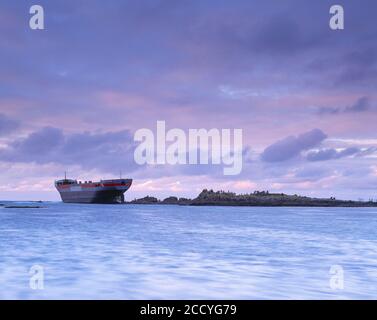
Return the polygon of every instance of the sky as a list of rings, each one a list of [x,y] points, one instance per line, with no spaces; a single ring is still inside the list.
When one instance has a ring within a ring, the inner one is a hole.
[[[52,184],[67,172],[69,177],[81,180],[92,180],[118,177],[120,169],[124,177],[134,178],[133,186],[126,194],[126,200],[148,195],[160,198],[170,195],[193,197],[205,188],[245,193],[262,190],[346,199],[377,199],[377,50],[377,1],[243,0],[166,0],[110,1],[88,0],[20,1],[1,0],[0,9],[0,200],[59,200],[59,195]],[[224,176],[220,165],[168,165],[140,166],[134,162],[134,132],[142,127],[155,131],[157,120],[165,121],[167,128],[243,129],[243,171],[237,176]],[[345,29],[334,31],[329,28],[329,8],[340,3],[345,9]],[[43,5],[45,15],[45,30],[30,30],[30,7],[35,4]]]

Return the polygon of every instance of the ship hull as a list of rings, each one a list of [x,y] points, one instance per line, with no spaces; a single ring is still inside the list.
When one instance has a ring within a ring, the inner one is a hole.
[[[108,190],[110,191],[80,191],[62,192],[60,193],[62,201],[65,203],[98,203],[102,204],[123,203],[124,201],[124,194],[123,196],[124,191]]]
[[[79,184],[75,183],[69,184],[57,184],[57,190],[59,191],[61,198],[64,203],[88,203],[109,204],[124,203],[124,194],[130,187],[132,183],[132,179],[123,179],[121,180],[109,180],[93,183]]]

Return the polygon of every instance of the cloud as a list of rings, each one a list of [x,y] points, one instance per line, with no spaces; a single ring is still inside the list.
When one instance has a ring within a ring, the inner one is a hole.
[[[132,171],[136,169],[136,165],[133,159],[134,144],[132,135],[126,130],[115,132],[93,133],[87,132],[72,134],[66,134],[60,129],[52,127],[46,127],[30,134],[25,138],[21,138],[14,141],[4,148],[0,150],[0,161],[9,162],[34,163],[42,164],[55,163],[70,166],[78,165],[85,169],[98,169],[105,172],[114,173],[122,169],[128,171]]]
[[[288,160],[298,156],[301,152],[309,149],[314,147],[322,142],[322,141],[328,137],[325,133],[318,129],[314,129],[310,131],[302,134],[298,136],[290,136],[281,140],[280,140],[266,148],[261,155],[261,159],[265,162],[280,162]]]
[[[311,151],[306,155],[306,159],[310,161],[323,161],[342,158],[358,154],[362,151],[358,148],[354,147],[350,147],[339,151],[333,148],[324,149],[316,151]]]
[[[18,128],[19,124],[17,121],[10,119],[6,116],[4,114],[0,114],[0,136],[5,135],[13,131]]]
[[[370,105],[369,100],[367,97],[363,97],[359,99],[354,104],[344,109],[344,112],[362,112],[366,111],[370,109]]]
[[[370,99],[367,97],[361,97],[353,104],[349,106],[345,107],[323,107],[319,109],[319,113],[322,114],[332,114],[351,113],[358,113],[368,111],[372,108],[370,103]]]

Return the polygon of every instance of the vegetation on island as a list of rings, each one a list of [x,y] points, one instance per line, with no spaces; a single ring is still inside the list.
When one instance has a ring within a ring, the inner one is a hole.
[[[282,193],[271,193],[268,191],[257,191],[247,194],[237,194],[233,192],[217,191],[204,189],[195,199],[179,198],[171,196],[161,201],[157,198],[148,196],[140,199],[136,199],[127,203],[134,204],[154,204],[177,205],[206,206],[292,206],[315,207],[377,207],[377,202],[371,200],[367,201],[338,200],[334,197],[326,198],[313,198],[305,196],[295,195],[289,195]]]

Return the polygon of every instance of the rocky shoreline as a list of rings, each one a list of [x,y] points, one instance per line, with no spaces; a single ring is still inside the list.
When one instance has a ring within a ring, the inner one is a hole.
[[[377,207],[377,201],[367,201],[338,200],[333,197],[329,198],[314,198],[296,195],[289,195],[282,193],[270,193],[267,191],[256,191],[250,194],[237,194],[232,192],[216,191],[204,189],[195,199],[180,198],[172,196],[162,200],[149,196],[124,203],[127,204],[143,204],[166,205],[178,205],[201,206],[253,206],[276,207],[360,207]]]

